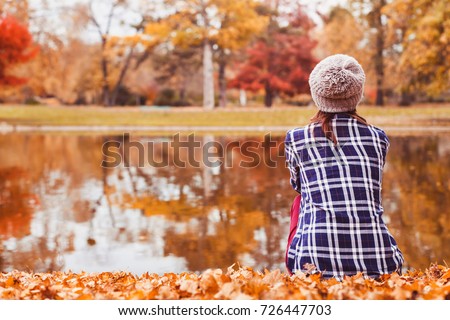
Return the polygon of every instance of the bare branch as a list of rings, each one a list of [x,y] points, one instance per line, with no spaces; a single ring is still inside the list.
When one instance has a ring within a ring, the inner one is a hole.
[[[110,11],[108,15],[107,21],[107,25],[105,33],[105,35],[109,35],[111,25],[113,16],[114,16],[114,12],[116,8],[120,5],[120,0],[119,1],[115,1],[111,6]]]
[[[101,27],[94,15],[94,11],[92,5],[93,4],[93,0],[91,0],[89,3],[89,19],[92,21],[96,28],[102,40],[102,44],[104,41],[104,35],[102,31]]]

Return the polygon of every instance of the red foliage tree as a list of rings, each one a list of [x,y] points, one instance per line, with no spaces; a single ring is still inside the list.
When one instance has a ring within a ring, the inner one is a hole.
[[[26,82],[27,78],[21,78],[7,74],[8,68],[15,65],[26,62],[33,58],[38,53],[38,47],[34,45],[32,37],[26,26],[19,23],[16,19],[11,16],[0,17],[0,85],[14,86],[22,84]]]
[[[240,66],[236,77],[229,82],[229,87],[243,89],[255,92],[263,89],[265,92],[265,106],[269,107],[272,106],[273,100],[277,95],[283,95],[292,96],[296,94],[309,92],[308,77],[314,66],[317,62],[313,56],[312,51],[316,45],[316,41],[312,40],[309,36],[309,32],[314,25],[310,18],[299,10],[295,15],[291,16],[289,26],[280,28],[276,22],[272,22],[265,37],[257,41],[247,52],[247,61]]]

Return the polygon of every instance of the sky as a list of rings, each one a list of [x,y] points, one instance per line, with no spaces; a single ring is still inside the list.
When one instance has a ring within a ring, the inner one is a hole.
[[[71,9],[75,4],[87,4],[92,2],[95,14],[97,19],[103,27],[105,27],[107,14],[111,0],[29,0],[30,8],[34,10],[37,17],[47,20],[53,32],[56,32],[62,35],[67,32],[67,20],[64,13]],[[111,26],[111,35],[122,36],[134,34],[134,29],[128,26],[131,23],[135,23],[139,22],[139,4],[142,0],[130,0],[132,10],[117,10],[117,17]],[[316,23],[321,23],[320,19],[315,12],[316,9],[323,13],[325,13],[335,6],[345,4],[348,0],[297,0],[297,1],[305,6]],[[98,41],[98,32],[91,26],[83,31],[83,35],[87,40]],[[49,9],[46,9],[43,3],[47,2]],[[121,19],[127,23],[120,23]]]

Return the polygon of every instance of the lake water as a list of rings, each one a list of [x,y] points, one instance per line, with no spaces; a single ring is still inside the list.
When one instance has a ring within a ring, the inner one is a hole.
[[[288,230],[290,204],[295,195],[289,184],[289,174],[284,164],[282,137],[272,137],[276,144],[270,149],[259,147],[263,137],[199,136],[178,151],[164,146],[174,140],[172,136],[150,137],[131,135],[131,142],[140,142],[142,148],[135,145],[130,149],[110,147],[108,157],[102,154],[104,142],[122,140],[122,136],[36,134],[0,134],[0,271],[20,270],[41,272],[55,270],[92,272],[122,270],[134,273],[200,271],[210,268],[225,268],[235,263],[261,269],[284,268],[284,252]],[[423,269],[433,262],[450,262],[450,134],[436,136],[392,137],[383,183],[384,218],[405,256],[406,267]],[[192,148],[196,141],[202,146],[209,143],[210,149]],[[183,169],[175,160],[190,160]],[[122,164],[114,167],[110,160],[121,160]],[[102,161],[108,161],[108,168],[101,167]]]

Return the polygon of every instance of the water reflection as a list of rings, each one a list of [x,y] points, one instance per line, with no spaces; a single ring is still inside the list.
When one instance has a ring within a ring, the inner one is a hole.
[[[14,269],[40,271],[61,270],[88,271],[127,270],[135,273],[196,271],[219,267],[224,268],[236,262],[258,268],[283,268],[284,250],[288,227],[290,202],[295,194],[290,187],[283,157],[276,158],[277,148],[272,150],[276,168],[270,168],[262,163],[253,168],[238,167],[239,160],[249,160],[236,149],[224,150],[222,155],[235,165],[210,168],[206,166],[179,168],[173,165],[157,168],[149,164],[138,168],[139,158],[135,148],[129,156],[130,167],[101,168],[103,143],[108,140],[121,140],[121,137],[10,134],[0,136],[0,250],[0,272]],[[417,268],[424,268],[431,262],[449,260],[449,223],[450,135],[422,137],[391,137],[391,146],[383,187],[385,216],[405,255],[408,265]],[[157,161],[175,157],[171,149],[165,150],[162,143],[171,137],[145,137],[131,136],[132,141],[153,142]],[[201,142],[218,141],[223,145],[234,141],[245,142],[250,138],[204,136],[195,138]],[[189,156],[188,150],[183,148],[176,156],[186,160]],[[201,149],[196,149],[195,158],[201,160],[203,155]],[[276,137],[277,145],[281,143],[283,137]],[[260,154],[263,149],[253,149]]]

